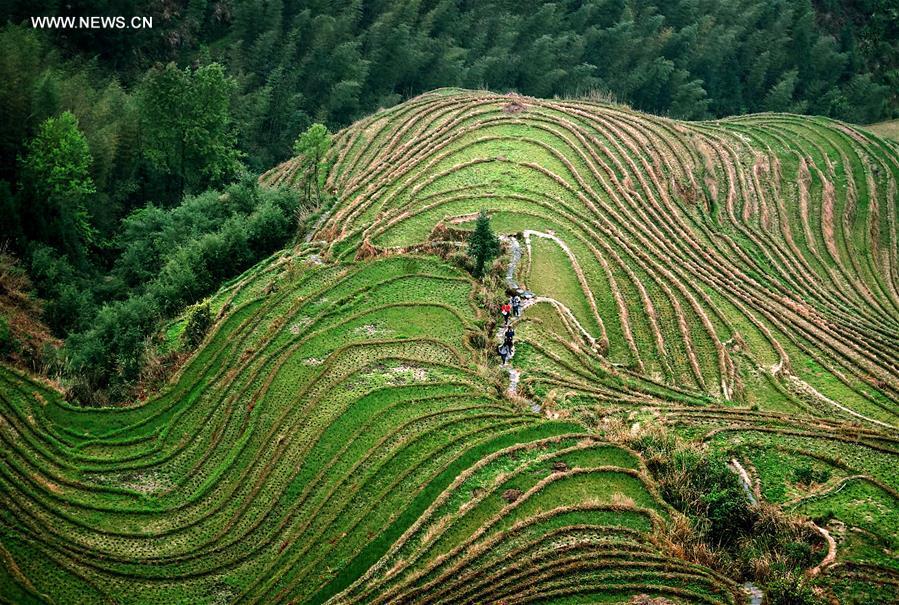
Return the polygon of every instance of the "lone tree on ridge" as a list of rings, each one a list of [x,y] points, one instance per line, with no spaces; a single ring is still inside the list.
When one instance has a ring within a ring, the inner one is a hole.
[[[484,274],[484,269],[488,262],[492,261],[500,252],[500,244],[498,239],[493,232],[490,225],[490,220],[485,210],[481,210],[476,222],[475,228],[468,240],[468,255],[473,258],[475,263],[474,272],[475,277],[481,278]]]
[[[325,126],[319,123],[315,123],[299,136],[294,144],[294,153],[302,156],[301,167],[306,178],[305,187],[305,196],[307,204],[311,197],[310,186],[314,184],[317,204],[322,204],[321,176],[320,166],[331,144],[332,138],[331,134]]]

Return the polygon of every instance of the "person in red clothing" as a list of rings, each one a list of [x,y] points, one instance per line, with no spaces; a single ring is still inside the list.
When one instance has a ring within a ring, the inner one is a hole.
[[[511,312],[511,305],[507,303],[502,305],[501,310],[502,315],[504,319],[504,324],[508,324],[510,318]]]

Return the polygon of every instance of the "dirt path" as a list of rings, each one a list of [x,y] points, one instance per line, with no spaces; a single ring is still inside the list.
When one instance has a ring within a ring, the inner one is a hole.
[[[788,378],[798,390],[819,400],[829,404],[849,414],[861,419],[890,429],[899,430],[899,427],[869,417],[861,414],[831,399],[818,391],[809,384],[800,378],[794,375],[789,375]]]
[[[530,299],[522,301],[521,312],[532,305],[542,302],[552,304],[580,333],[591,346],[596,346],[596,339],[582,326],[569,307],[554,298],[543,296],[535,296]],[[515,291],[525,289],[515,280],[515,275],[522,256],[522,250],[520,242],[513,236],[499,235],[500,241],[508,245],[510,249],[510,259],[505,278],[506,285],[508,289]],[[555,241],[575,263],[573,255],[565,243],[555,235],[531,230],[524,230],[526,244],[530,254],[530,236],[542,237]],[[521,371],[507,364],[505,368],[511,379],[506,393],[515,397],[518,393],[517,388],[520,377]],[[505,326],[498,326],[497,337],[501,342]],[[541,406],[536,403],[531,403],[531,409],[535,412],[541,412]],[[519,318],[513,316],[510,321],[510,325],[516,324]],[[510,359],[514,358],[514,348]]]
[[[510,382],[507,391],[510,395],[517,395],[517,386],[520,375],[520,371],[511,367],[508,371],[510,378]]]
[[[512,290],[517,290],[521,289],[518,283],[515,279],[515,273],[522,257],[521,245],[514,236],[500,236],[500,240],[510,246],[510,260],[505,279],[507,287]],[[510,396],[518,396],[517,388],[521,372],[510,365],[504,365],[509,376],[509,385],[506,392]],[[536,413],[541,412],[541,405],[531,402],[531,410]],[[502,341],[505,326],[499,326],[497,336]],[[522,311],[533,302],[529,300],[527,301],[522,301],[521,309]],[[510,321],[510,325],[516,324],[519,319],[513,316]],[[510,359],[514,358],[514,348],[513,348]]]
[[[517,290],[521,288],[515,279],[515,273],[522,256],[521,246],[517,239],[513,236],[500,236],[499,240],[510,245],[510,260],[505,279],[507,287],[512,290]]]
[[[816,566],[810,569],[808,572],[810,576],[815,576],[821,572],[821,571],[835,562],[836,558],[837,547],[835,539],[830,534],[828,530],[817,525],[813,522],[809,520],[808,525],[818,531],[826,541],[828,545],[828,552],[824,559]]]
[[[847,484],[853,481],[862,480],[874,482],[873,478],[869,475],[863,474],[845,476],[835,483],[829,485],[825,484],[809,493],[803,496],[796,497],[784,503],[783,507],[793,507],[804,501],[819,498],[826,495],[831,496],[839,492],[846,487]]]
[[[736,458],[732,458],[731,463],[732,466],[738,475],[742,486],[751,504],[757,504],[757,500],[754,493],[752,482],[746,470],[745,469]]]

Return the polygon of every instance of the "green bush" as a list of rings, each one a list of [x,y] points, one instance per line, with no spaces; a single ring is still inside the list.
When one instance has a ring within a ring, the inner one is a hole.
[[[56,328],[69,335],[65,345],[68,373],[75,380],[74,397],[83,402],[105,401],[127,397],[127,386],[139,376],[148,339],[160,320],[175,315],[185,307],[213,292],[223,283],[286,244],[294,234],[295,198],[287,191],[260,188],[254,177],[247,176],[221,193],[214,190],[186,198],[182,204],[168,211],[150,207],[137,211],[126,219],[119,243],[123,248],[109,275],[91,288],[75,272],[69,263],[46,248],[38,248],[33,256],[32,267],[49,300],[48,313]],[[183,345],[192,349],[202,340],[212,321],[207,307],[204,314],[201,307],[191,313]],[[108,300],[96,311],[98,300]]]
[[[190,311],[185,329],[182,336],[184,344],[188,349],[193,349],[201,343],[213,323],[210,308],[208,302],[194,306]]]
[[[817,469],[809,465],[803,465],[794,469],[793,474],[793,478],[796,483],[803,485],[808,485],[824,483],[830,479],[831,474],[829,470],[825,469]]]
[[[731,546],[752,530],[756,517],[736,474],[728,468],[726,458],[720,454],[706,452],[679,442],[675,437],[666,433],[654,433],[646,432],[633,445],[644,454],[649,470],[658,481],[662,496],[677,509],[691,517],[702,540],[714,546]]]
[[[767,604],[772,605],[822,605],[825,601],[817,596],[813,591],[809,583],[803,575],[792,571],[773,575],[775,577],[766,586]]]
[[[0,314],[0,355],[4,356],[13,352],[15,348],[15,343],[9,327],[8,321],[6,317]]]
[[[818,539],[814,531],[800,521],[789,517],[774,506],[763,503],[751,505],[736,473],[729,468],[727,457],[720,453],[707,451],[693,444],[683,442],[673,434],[659,430],[643,432],[629,443],[642,454],[649,470],[658,483],[661,496],[690,519],[693,530],[688,542],[700,543],[713,552],[724,574],[754,578],[757,582],[778,574],[798,572],[813,565],[816,557],[811,545]],[[779,571],[773,574],[775,566]]]
[[[88,330],[70,335],[65,344],[67,367],[70,375],[79,376],[78,398],[84,401],[93,399],[93,392],[111,387],[118,392],[125,383],[136,379],[140,371],[146,338],[151,333],[159,319],[159,308],[152,296],[140,295],[103,306],[94,320],[94,325]]]

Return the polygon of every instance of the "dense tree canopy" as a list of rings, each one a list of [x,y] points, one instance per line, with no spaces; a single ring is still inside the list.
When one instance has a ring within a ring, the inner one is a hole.
[[[133,2],[79,2],[77,14],[134,14],[154,17],[154,29],[126,32],[52,31],[55,41],[68,55],[94,57],[128,81],[137,81],[154,62],[212,60],[222,63],[239,84],[235,102],[243,147],[255,169],[285,158],[296,135],[315,119],[337,128],[364,114],[413,94],[441,86],[485,87],[539,96],[574,95],[600,90],[640,109],[686,118],[701,118],[775,109],[824,114],[863,124],[895,115],[899,106],[899,17],[891,0],[671,0],[561,0],[557,2],[492,0],[473,2],[450,0],[347,2],[260,0],[161,3],[153,0]],[[57,3],[13,2],[9,20],[18,24],[37,14],[65,14]],[[35,62],[33,58],[13,56],[6,61]]]
[[[222,66],[215,63],[193,70],[189,68],[182,70],[170,62],[166,67],[150,69],[139,88],[139,98],[141,109],[141,128],[146,141],[146,156],[168,186],[164,194],[167,198],[177,200],[187,191],[195,192],[227,181],[239,171],[239,153],[236,149],[229,110],[230,99],[236,85],[232,78],[227,77]]]
[[[56,244],[60,249],[79,259],[84,255],[84,242],[91,240],[92,229],[85,207],[85,198],[96,191],[90,172],[92,159],[89,147],[74,115],[66,110],[58,118],[50,117],[42,123],[35,138],[27,143],[24,157],[21,161],[22,185],[24,192],[20,203],[27,233],[32,239]]]

